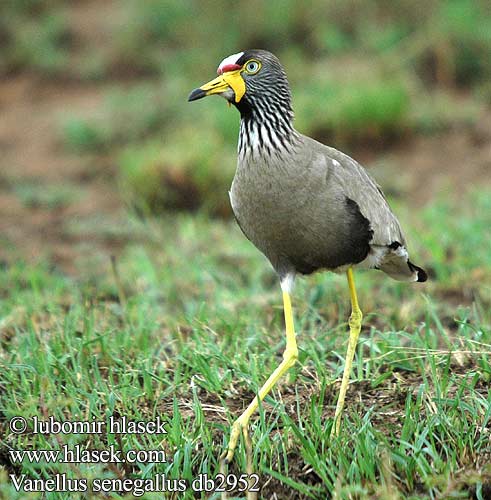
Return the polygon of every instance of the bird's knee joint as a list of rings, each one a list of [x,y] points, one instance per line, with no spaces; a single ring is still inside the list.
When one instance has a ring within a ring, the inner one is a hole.
[[[298,359],[298,350],[295,346],[295,348],[286,349],[284,353],[283,354],[283,360],[289,362],[290,366],[293,366]]]
[[[353,310],[350,316],[349,320],[349,324],[350,328],[359,328],[361,325],[362,320],[363,316],[362,311],[359,309],[355,310]]]

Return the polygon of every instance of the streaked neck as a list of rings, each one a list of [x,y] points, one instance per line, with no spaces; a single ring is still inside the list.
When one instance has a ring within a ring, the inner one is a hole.
[[[293,112],[290,104],[290,100],[279,96],[272,97],[268,95],[268,99],[255,98],[253,101],[245,100],[237,105],[241,115],[238,149],[239,157],[256,156],[271,157],[281,155],[292,150],[299,136],[293,127]]]

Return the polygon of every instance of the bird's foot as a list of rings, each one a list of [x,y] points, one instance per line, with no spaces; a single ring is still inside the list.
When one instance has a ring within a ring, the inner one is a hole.
[[[331,426],[330,438],[332,439],[338,437],[340,433],[341,420],[341,416],[340,414],[336,414],[334,418],[332,428]]]
[[[228,447],[222,454],[219,459],[226,464],[230,463],[232,461],[238,442],[241,432],[244,436],[247,450],[248,444],[251,449],[251,443],[250,438],[248,432],[248,424],[249,418],[245,418],[242,414],[233,424],[231,430]]]
[[[248,428],[248,424],[249,418],[243,415],[237,419],[232,426],[228,448],[224,451],[220,457],[220,473],[226,476],[228,473],[228,464],[232,461],[238,442],[241,433],[243,434],[246,454],[246,472],[249,477],[250,485],[253,480],[252,476],[253,472],[252,463],[252,442],[249,435]],[[246,500],[257,500],[257,492],[247,489],[246,494]],[[226,493],[221,496],[222,500],[227,498]]]

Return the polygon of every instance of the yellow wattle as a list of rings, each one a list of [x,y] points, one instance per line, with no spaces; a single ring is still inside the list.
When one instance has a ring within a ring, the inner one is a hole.
[[[246,91],[245,83],[241,74],[242,69],[237,70],[224,73],[211,81],[201,86],[200,89],[206,92],[206,95],[211,95],[225,92],[230,88],[234,91],[235,97],[235,102],[239,103]]]
[[[223,78],[227,83],[234,91],[235,95],[235,103],[239,103],[246,91],[246,88],[244,80],[241,74],[241,70],[236,71],[229,72],[222,74]]]

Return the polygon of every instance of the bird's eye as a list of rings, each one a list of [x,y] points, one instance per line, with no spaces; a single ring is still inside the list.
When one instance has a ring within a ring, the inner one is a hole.
[[[260,68],[260,64],[258,61],[252,60],[248,62],[247,63],[245,67],[246,71],[250,74],[254,74],[258,72]]]

